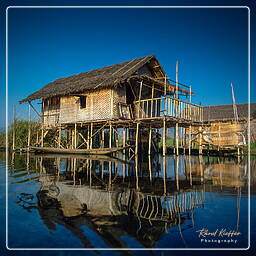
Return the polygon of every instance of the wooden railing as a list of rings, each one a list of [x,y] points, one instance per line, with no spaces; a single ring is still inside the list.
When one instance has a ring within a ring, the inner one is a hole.
[[[177,119],[181,119],[189,121],[193,121],[198,122],[202,121],[203,109],[201,106],[197,105],[177,99],[169,96],[164,96],[166,97],[148,99],[140,100],[134,102],[135,108],[135,115],[136,119],[151,118],[167,116],[168,117],[172,117]]]

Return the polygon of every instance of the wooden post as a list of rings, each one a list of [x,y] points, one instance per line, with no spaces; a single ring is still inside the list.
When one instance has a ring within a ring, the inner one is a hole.
[[[94,148],[93,147],[93,136],[92,138],[93,134],[93,123],[91,123],[91,127],[90,136],[90,149]]]
[[[200,126],[199,129],[199,155],[202,155],[202,126]]]
[[[176,187],[178,191],[179,189],[179,173],[178,175],[179,171],[179,156],[177,156],[175,160],[175,173]]]
[[[177,99],[178,97],[178,66],[179,62],[177,60],[176,62],[176,84],[175,93]]]
[[[109,133],[109,148],[112,148],[112,124],[110,124]]]
[[[90,124],[88,124],[87,133],[87,149],[90,149]]]
[[[167,155],[166,154],[166,121],[164,117],[163,122],[163,156]]]
[[[140,85],[139,96],[139,100],[141,100],[142,89],[143,83],[141,80]]]
[[[149,139],[148,154],[150,157],[151,153],[151,147],[152,141],[151,143],[152,139],[152,128],[150,124],[149,131]]]
[[[44,145],[44,130],[42,126],[41,131],[41,147],[45,146]]]
[[[75,123],[74,128],[74,147],[76,150],[77,144],[77,123]]]
[[[114,133],[115,139],[115,143],[116,147],[120,146],[118,144],[118,130],[117,126],[115,131],[117,132]]]
[[[58,142],[58,148],[60,148],[61,144],[61,127],[59,127],[59,131]]]
[[[122,135],[123,139],[122,137],[123,141],[123,147],[127,146],[126,145],[126,129],[127,128],[123,127],[123,137]],[[125,154],[125,148],[123,151],[123,154]]]
[[[150,182],[152,182],[152,167],[151,160],[151,156],[150,154],[148,158],[149,164],[149,174]]]
[[[101,147],[104,148],[105,140],[105,134],[104,129],[103,127],[102,132],[101,143]]]
[[[135,151],[135,155],[139,154],[138,153],[139,141],[139,123],[137,123],[136,126],[136,133],[135,144],[136,142]]]
[[[187,139],[186,141],[187,136],[186,132],[186,128],[184,126],[183,131],[183,136],[184,134],[183,141],[183,152],[185,156],[185,153],[187,145]]]
[[[15,148],[15,142],[16,130],[15,132],[16,126],[16,108],[14,104],[13,115],[13,138],[12,149],[14,152]]]
[[[179,129],[178,123],[176,123],[175,126],[175,154],[178,155],[179,155],[179,137],[178,139],[179,135],[179,131],[178,133]]]
[[[166,158],[164,154],[163,159],[163,176],[164,188],[164,192],[163,190],[165,196],[167,192],[166,187]]]
[[[192,136],[191,135],[192,131],[192,127],[190,124],[189,129],[189,141],[188,150],[188,154],[191,155],[191,140]]]
[[[31,115],[31,109],[29,104],[29,108],[28,121],[28,138],[27,145],[29,149],[31,138],[31,127],[30,123]]]
[[[138,161],[138,156],[136,153],[135,158],[135,168],[136,182],[136,190],[140,189],[139,188],[139,177],[137,176],[139,176]]]

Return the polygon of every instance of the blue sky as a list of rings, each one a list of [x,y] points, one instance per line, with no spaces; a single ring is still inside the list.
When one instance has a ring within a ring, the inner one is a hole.
[[[169,76],[175,80],[175,61],[179,60],[179,82],[191,85],[196,95],[193,100],[196,104],[208,105],[227,104],[232,103],[230,83],[233,82],[237,103],[244,103],[248,101],[247,30],[248,23],[247,18],[248,12],[246,8],[238,9],[122,9],[9,9],[9,109],[11,118],[13,105],[17,104],[17,114],[23,118],[27,116],[27,104],[21,105],[17,102],[55,79],[147,55],[155,54]],[[4,127],[4,116],[1,114],[0,127]],[[251,102],[256,102],[255,92],[252,92]]]

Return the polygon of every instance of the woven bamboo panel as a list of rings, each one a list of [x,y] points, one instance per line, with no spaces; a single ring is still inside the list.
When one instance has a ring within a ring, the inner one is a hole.
[[[126,91],[124,87],[120,87],[113,89],[113,114],[112,118],[115,119],[119,119],[121,117],[120,110],[120,103],[126,103]]]
[[[80,96],[67,96],[61,98],[60,111],[60,122],[63,123],[80,122],[94,120],[106,120],[111,119],[111,89],[106,89],[95,92],[91,92],[87,94],[83,94],[86,98],[86,105],[83,109],[80,104]]]

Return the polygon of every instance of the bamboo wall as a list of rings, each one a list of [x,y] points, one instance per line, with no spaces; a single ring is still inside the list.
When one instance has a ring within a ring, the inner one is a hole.
[[[50,127],[55,126],[59,124],[79,122],[98,120],[107,120],[123,118],[127,119],[130,118],[130,112],[128,107],[126,103],[126,90],[120,87],[113,89],[104,89],[97,91],[88,93],[82,95],[86,96],[86,107],[81,109],[80,102],[80,96],[67,96],[61,97],[59,105],[44,108],[44,127]]]
[[[203,132],[203,144],[207,145],[209,144],[208,139],[208,137],[211,141],[210,145],[216,146],[223,147],[237,146],[238,144],[243,142],[243,138],[241,134],[242,131],[244,134],[244,125],[240,123],[237,123],[229,121],[230,122],[212,122],[209,127],[204,127]],[[192,135],[193,133],[195,137],[199,132],[198,127],[192,127]],[[199,137],[198,135],[195,141],[195,142],[199,143]]]

